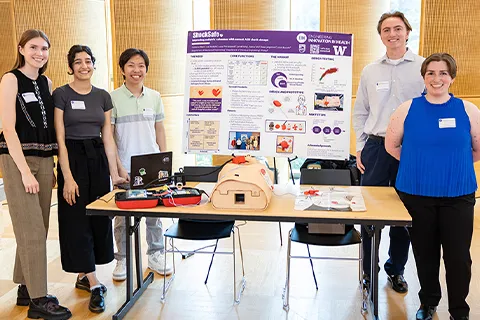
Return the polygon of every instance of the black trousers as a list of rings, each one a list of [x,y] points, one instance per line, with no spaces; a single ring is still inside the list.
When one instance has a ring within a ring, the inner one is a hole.
[[[419,297],[422,304],[433,306],[437,306],[441,298],[441,289],[439,279],[439,273],[441,253],[443,249],[443,257],[446,273],[446,280],[448,291],[448,298],[449,312],[455,319],[469,315],[469,307],[466,300],[468,294],[471,277],[471,266],[472,262],[470,252],[473,230],[475,197],[473,193],[468,195],[457,197],[445,198],[417,196],[399,192],[400,197],[412,218],[412,227],[409,229],[421,288],[419,292]]]
[[[365,167],[365,171],[360,182],[362,186],[395,186],[399,162],[385,151],[384,140],[379,137],[369,137],[361,154],[361,158],[362,162]],[[410,244],[410,240],[408,228],[391,226],[389,231],[390,243],[388,254],[390,258],[385,262],[384,267],[385,272],[390,275],[403,275],[408,256]],[[363,264],[364,273],[370,275],[371,265],[370,255],[371,253],[371,242],[367,230],[370,226],[362,226],[362,243],[364,255]],[[387,213],[389,208],[384,208]]]
[[[62,266],[64,271],[75,273],[89,273],[95,271],[95,265],[106,264],[114,259],[112,220],[106,216],[86,216],[86,209],[87,205],[110,191],[109,169],[103,143],[100,138],[83,140],[66,140],[70,169],[79,189],[80,196],[76,198],[76,203],[70,206],[63,197],[64,177],[59,165],[58,170],[58,211],[59,233]]]

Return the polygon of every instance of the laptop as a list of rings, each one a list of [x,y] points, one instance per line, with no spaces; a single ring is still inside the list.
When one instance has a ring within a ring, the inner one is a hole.
[[[141,189],[155,187],[170,183],[172,172],[172,152],[163,152],[159,153],[131,156],[131,162],[130,185],[117,186],[124,189]]]

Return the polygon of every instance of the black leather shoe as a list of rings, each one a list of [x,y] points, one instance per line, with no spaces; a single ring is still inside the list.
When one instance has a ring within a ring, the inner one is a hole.
[[[29,308],[27,316],[32,319],[59,320],[64,320],[69,319],[72,315],[69,309],[60,305],[56,303],[51,299],[47,297],[42,297],[30,301]]]
[[[18,286],[17,295],[17,301],[16,305],[19,306],[29,306],[30,302],[30,298],[26,285],[20,285]],[[47,295],[46,298],[52,300],[54,303],[59,304],[58,300],[55,296],[51,295]]]
[[[404,293],[408,292],[408,285],[406,281],[403,276],[404,275],[388,275],[388,281],[391,283],[393,290],[399,293]]]
[[[91,292],[90,288],[90,284],[88,279],[85,275],[82,280],[81,278],[80,280],[78,276],[77,275],[77,280],[75,284],[75,286],[77,289],[84,290],[90,292]],[[107,289],[102,283],[101,285],[102,292],[104,295],[107,291]]]
[[[416,314],[416,320],[432,320],[432,318],[434,314],[436,311],[436,306],[427,306],[422,304],[418,310]]]
[[[91,296],[89,304],[89,310],[92,312],[97,313],[101,313],[105,311],[105,302],[103,292],[101,288],[96,288],[91,292]]]
[[[469,316],[465,316],[459,317],[453,318],[455,317],[450,316],[450,320],[469,320]]]

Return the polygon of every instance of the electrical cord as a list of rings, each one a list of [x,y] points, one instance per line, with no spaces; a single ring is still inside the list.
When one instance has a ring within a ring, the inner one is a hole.
[[[219,171],[227,164],[231,162],[232,162],[233,159],[230,159],[210,172],[201,174],[185,174],[183,169],[180,169],[180,171],[184,176],[189,177],[198,177],[207,176],[215,173]],[[233,154],[232,155],[233,157]]]
[[[169,177],[158,178],[153,180],[149,182],[143,186],[142,185],[142,189],[146,189],[151,185],[157,182],[159,182],[164,181],[163,185],[165,185],[175,176],[167,176]],[[157,186],[154,187],[156,187],[163,186],[161,185]]]
[[[235,226],[239,227],[244,226],[247,224],[247,221],[245,220],[242,221],[244,222],[237,225]]]
[[[208,248],[215,247],[215,244],[208,245],[203,247],[192,250],[187,252],[179,250],[176,246],[173,245],[173,239],[171,238],[169,239],[170,245],[170,247],[173,247],[173,251],[181,254],[182,258],[182,259],[186,259],[192,256],[197,252]]]

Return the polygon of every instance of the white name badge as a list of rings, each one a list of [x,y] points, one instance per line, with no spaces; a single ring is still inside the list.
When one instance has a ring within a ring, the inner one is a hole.
[[[22,96],[25,102],[28,103],[33,102],[37,102],[38,100],[34,93],[32,92],[25,92],[27,93],[22,93]]]
[[[440,129],[447,128],[456,128],[456,119],[454,118],[442,118],[444,119],[439,119],[439,127]]]
[[[388,91],[390,88],[390,82],[388,81],[381,81],[376,83],[376,90],[377,92],[382,91]]]
[[[143,116],[153,116],[154,114],[154,110],[151,108],[144,108],[143,111]]]
[[[77,110],[84,110],[86,109],[84,101],[71,101],[71,105],[72,109]]]

